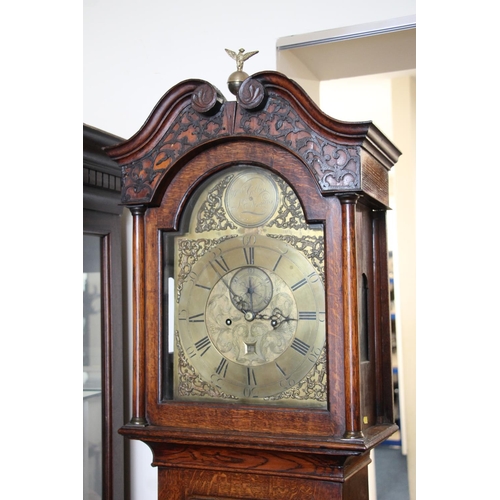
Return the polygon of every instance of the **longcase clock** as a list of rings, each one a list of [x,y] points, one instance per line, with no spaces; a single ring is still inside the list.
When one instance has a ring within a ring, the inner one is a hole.
[[[388,173],[401,153],[371,122],[349,123],[334,120],[321,112],[298,85],[278,72],[261,72],[245,79],[238,87],[235,101],[227,101],[215,87],[202,80],[183,81],[164,95],[143,126],[131,139],[106,150],[122,166],[122,202],[133,214],[133,274],[134,363],[133,416],[119,431],[125,436],[148,443],[153,453],[153,465],[158,467],[158,499],[368,499],[368,467],[370,450],[394,433],[388,277],[385,217],[388,206]]]

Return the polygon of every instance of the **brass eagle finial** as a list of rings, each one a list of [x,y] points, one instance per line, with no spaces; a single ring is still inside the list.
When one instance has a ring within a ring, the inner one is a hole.
[[[241,48],[240,48],[238,52],[238,53],[228,49],[225,49],[229,56],[235,60],[237,65],[237,71],[242,71],[244,62],[252,56],[258,53],[260,51],[253,51],[246,53],[245,54],[245,49]]]
[[[245,49],[240,48],[238,52],[233,51],[229,49],[224,49],[230,57],[236,61],[237,70],[230,75],[228,79],[228,86],[230,91],[235,95],[237,95],[238,90],[242,83],[249,75],[243,71],[243,66],[245,61],[251,57],[259,52],[258,50],[245,53]]]

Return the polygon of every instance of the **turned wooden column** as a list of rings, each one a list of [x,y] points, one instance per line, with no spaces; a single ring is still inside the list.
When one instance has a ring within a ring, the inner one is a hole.
[[[359,196],[355,194],[346,194],[339,197],[342,209],[342,247],[343,261],[342,270],[343,292],[344,357],[346,429],[343,437],[351,439],[363,437],[361,429],[360,400],[359,338],[358,331],[358,289],[356,243],[356,204]]]
[[[147,425],[145,414],[145,275],[144,270],[145,254],[144,215],[147,208],[143,205],[129,207],[133,217],[133,283],[132,287],[133,291],[133,305],[132,309],[133,319],[133,373],[132,416],[130,424],[134,425],[143,426]]]

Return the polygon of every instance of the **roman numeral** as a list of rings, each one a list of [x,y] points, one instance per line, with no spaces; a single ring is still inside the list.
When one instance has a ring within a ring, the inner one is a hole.
[[[253,265],[254,263],[254,247],[243,247],[244,254],[247,265]]]
[[[307,279],[305,278],[303,279],[291,286],[291,290],[294,291],[295,291],[307,283]]]
[[[316,311],[299,311],[298,315],[298,319],[301,320],[315,320],[317,319],[317,315]]]
[[[221,255],[218,259],[214,259],[214,261],[209,263],[210,264],[216,273],[220,275],[220,273],[219,269],[215,267],[214,263],[225,273],[229,272],[229,267],[222,256]]]
[[[226,376],[228,365],[227,359],[223,358],[222,358],[216,370],[216,372],[218,375],[222,375],[224,377]]]
[[[208,336],[206,336],[193,344],[195,346],[191,346],[186,349],[188,354],[190,358],[192,358],[197,355],[197,351],[198,352],[202,353],[199,355],[202,356],[209,350],[212,345]]]
[[[211,290],[211,288],[207,286],[203,285],[197,283],[196,285],[195,283],[195,286],[200,288],[205,289],[209,291]]]
[[[247,368],[247,378],[248,384],[249,386],[253,385],[257,385],[255,374],[254,370],[252,368],[248,367]]]
[[[306,355],[309,350],[310,346],[301,340],[296,338],[292,341],[291,347],[294,349],[299,353],[304,356]]]
[[[202,356],[210,349],[211,345],[212,345],[208,336],[205,336],[205,337],[198,341],[194,344],[196,348],[198,351],[202,351],[200,355],[201,356]]]
[[[201,314],[194,315],[188,318],[189,323],[190,322],[199,323],[203,323],[204,321],[204,313],[199,313]]]
[[[273,269],[273,271],[275,271],[279,264],[283,256],[284,255],[280,255]]]
[[[284,370],[279,366],[277,362],[275,362],[275,364],[278,369],[283,375],[284,376],[286,376],[286,374]]]
[[[308,282],[308,280],[312,282],[310,283],[315,283],[319,278],[319,276],[314,272],[313,272],[303,279],[291,286],[292,291],[295,291],[304,285]]]

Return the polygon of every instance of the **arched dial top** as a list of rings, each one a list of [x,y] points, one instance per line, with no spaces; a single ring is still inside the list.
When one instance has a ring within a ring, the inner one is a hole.
[[[178,258],[176,269],[177,289],[175,312],[175,330],[178,348],[175,370],[176,389],[175,398],[182,400],[216,400],[297,406],[322,407],[326,406],[326,385],[323,378],[325,337],[325,297],[322,266],[323,226],[308,226],[293,190],[282,179],[259,167],[244,165],[217,174],[196,193],[185,216],[189,218],[189,229],[174,241]],[[315,393],[306,387],[315,387]],[[310,383],[318,378],[319,383]]]

